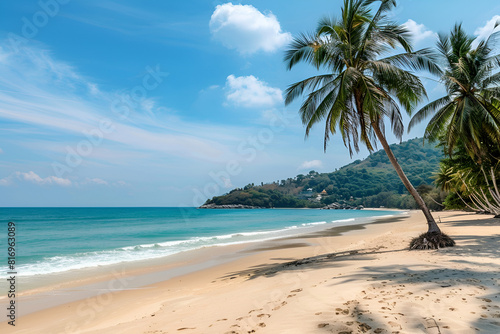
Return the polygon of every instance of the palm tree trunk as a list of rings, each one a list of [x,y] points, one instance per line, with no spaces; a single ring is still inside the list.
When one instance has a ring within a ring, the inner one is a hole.
[[[424,214],[426,218],[428,226],[428,233],[441,233],[441,232],[430,211],[421,197],[406,176],[393,153],[388,144],[384,134],[382,132],[377,122],[373,122],[372,126],[388,157],[396,172],[405,186],[406,188],[413,197],[420,208]]]

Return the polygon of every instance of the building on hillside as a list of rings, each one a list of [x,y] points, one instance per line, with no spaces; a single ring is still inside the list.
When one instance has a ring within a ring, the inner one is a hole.
[[[311,188],[306,189],[308,190],[303,190],[297,197],[300,199],[311,199],[309,198],[313,197],[313,189]]]

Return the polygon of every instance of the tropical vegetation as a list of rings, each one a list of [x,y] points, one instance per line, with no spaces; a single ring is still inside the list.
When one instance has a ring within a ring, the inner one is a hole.
[[[493,49],[498,33],[494,33],[484,40],[476,41],[474,37],[467,34],[460,24],[456,24],[449,34],[440,34],[437,44],[437,56],[442,74],[440,79],[446,88],[446,95],[426,105],[415,114],[410,123],[410,128],[427,117],[432,116],[426,128],[424,138],[428,140],[439,141],[448,157],[442,161],[437,180],[437,184],[444,190],[451,192],[444,204],[450,207],[466,207],[471,210],[493,213],[500,216],[500,193],[496,181],[500,178],[500,64],[500,55],[494,54]]]
[[[461,24],[456,24],[449,34],[440,34],[435,48],[414,51],[411,45],[409,31],[403,26],[391,21],[390,12],[396,5],[396,0],[344,0],[340,17],[320,19],[315,33],[302,34],[295,38],[285,56],[286,67],[290,70],[300,63],[309,64],[322,73],[291,85],[286,91],[286,105],[304,96],[299,111],[307,136],[316,124],[324,123],[324,150],[331,136],[339,133],[351,156],[363,145],[371,152],[375,151],[377,141],[381,144],[387,156],[383,158],[380,152],[373,153],[363,161],[356,161],[334,172],[321,174],[312,171],[308,174],[258,186],[251,184],[242,189],[235,189],[224,196],[215,197],[207,202],[223,203],[232,201],[255,204],[259,206],[316,207],[336,202],[347,202],[351,205],[380,206],[407,208],[419,206],[428,222],[428,232],[412,240],[410,249],[436,248],[454,245],[454,241],[440,231],[429,210],[460,208],[493,214],[500,218],[500,55],[493,49],[500,30],[483,40],[478,40],[464,30]],[[401,109],[413,115],[409,125],[409,130],[422,121],[427,121],[423,140],[425,152],[414,148],[400,150],[398,145],[389,146],[385,136],[385,124],[389,125],[397,138],[401,139],[404,129]],[[413,112],[426,96],[423,84],[415,73],[422,70],[437,76],[446,89],[446,94]],[[439,155],[432,155],[433,149],[428,142],[439,145]],[[403,183],[395,182],[396,174]],[[389,162],[395,170],[387,169]],[[396,50],[405,50],[397,55]]]
[[[449,35],[443,34],[439,35],[436,58],[441,66],[441,73],[440,79],[446,88],[446,95],[426,105],[415,114],[409,124],[409,129],[426,118],[432,115],[425,130],[424,139],[435,141],[440,140],[450,156],[458,143],[479,164],[499,157],[491,156],[492,152],[497,153],[500,142],[500,74],[498,70],[500,66],[500,55],[493,55],[492,44],[498,33],[490,35],[486,40],[478,42],[478,46],[472,47],[475,39],[464,31],[461,25],[457,23]]]
[[[266,208],[318,208],[334,203],[356,207],[379,207],[409,209],[417,209],[418,207],[412,196],[409,195],[399,179],[384,151],[380,150],[371,154],[365,160],[357,160],[330,173],[320,173],[313,171],[288,178],[267,183],[261,182],[257,185],[249,184],[242,188],[236,188],[221,196],[215,196],[204,204],[227,205],[234,205],[238,204]],[[407,175],[410,181],[417,186],[417,190],[431,210],[442,210],[444,207],[442,203],[446,197],[447,193],[434,187],[433,183],[443,155],[442,150],[437,148],[430,144],[422,145],[422,138],[416,138],[405,142],[391,145],[391,150],[400,158],[402,168],[408,171]]]
[[[306,127],[306,136],[315,124],[325,121],[324,141],[325,149],[330,136],[340,132],[346,146],[351,154],[359,149],[360,141],[372,152],[378,139],[402,182],[424,214],[428,225],[428,232],[421,238],[412,242],[413,248],[419,248],[421,243],[426,247],[434,248],[454,245],[454,241],[441,232],[426,204],[406,176],[390,148],[385,136],[384,125],[386,120],[390,123],[392,132],[401,139],[404,129],[400,105],[409,115],[426,96],[426,92],[420,79],[409,70],[425,70],[434,74],[442,73],[429,49],[414,51],[410,42],[410,32],[403,26],[391,21],[389,13],[396,5],[396,0],[382,0],[376,11],[372,12],[373,5],[379,1],[369,0],[345,0],[338,19],[325,18],[320,21],[315,33],[310,35],[301,35],[295,39],[286,53],[285,61],[289,70],[301,62],[309,63],[319,70],[324,70],[326,74],[317,75],[291,85],[286,91],[286,104],[290,103],[302,95],[307,94],[299,110],[303,122]],[[397,47],[403,48],[404,53],[393,55]]]
[[[500,161],[497,159],[489,159],[479,164],[473,160],[464,148],[462,143],[459,143],[451,156],[445,158],[441,161],[439,171],[437,175],[436,184],[444,191],[448,192],[448,196],[442,204],[449,209],[464,208],[479,212],[492,213],[500,218],[500,194],[498,186],[498,181],[500,181]],[[500,152],[500,146],[490,149],[491,156],[499,156]]]

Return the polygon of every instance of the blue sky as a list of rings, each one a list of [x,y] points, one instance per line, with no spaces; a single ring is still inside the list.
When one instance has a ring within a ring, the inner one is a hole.
[[[287,72],[283,63],[283,52],[290,40],[300,32],[312,32],[321,16],[339,14],[341,1],[247,1],[243,3],[214,1],[115,1],[25,0],[1,2],[0,9],[0,206],[198,206],[207,198],[250,183],[270,182],[314,170],[327,172],[368,155],[365,149],[351,159],[340,137],[333,137],[325,155],[322,144],[322,130],[320,126],[304,141],[304,129],[297,115],[298,103],[284,107],[282,94],[288,85],[317,73],[305,65]],[[413,33],[416,48],[433,46],[437,32],[448,32],[455,22],[461,22],[469,33],[482,37],[491,32],[494,21],[500,17],[500,2],[486,0],[473,3],[466,1],[443,2],[422,0],[400,0],[393,19],[406,24]],[[424,79],[430,99],[440,97],[444,91],[434,80]],[[414,138],[424,133],[421,125],[403,138]]]

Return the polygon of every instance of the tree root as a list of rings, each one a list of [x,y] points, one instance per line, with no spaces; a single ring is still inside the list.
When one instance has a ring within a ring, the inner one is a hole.
[[[452,247],[455,245],[455,241],[450,237],[444,233],[430,232],[426,232],[415,238],[410,242],[410,250],[414,250],[416,249],[420,250],[431,249],[437,249],[447,247]]]

